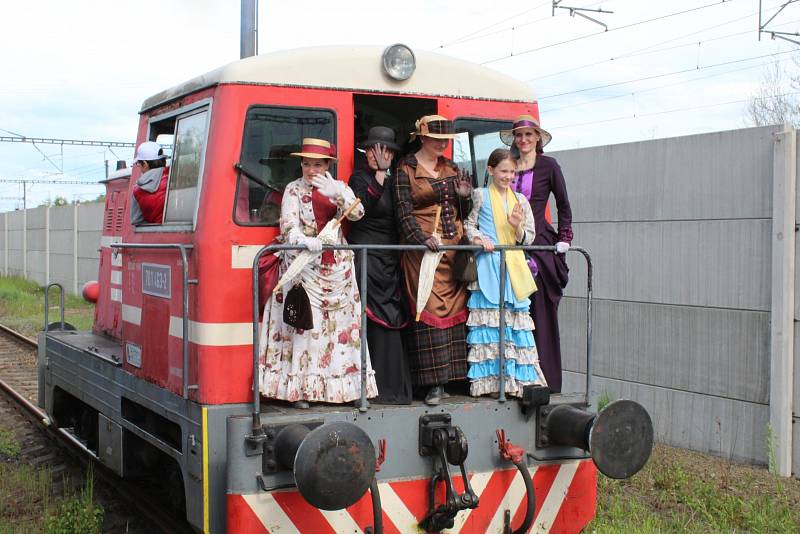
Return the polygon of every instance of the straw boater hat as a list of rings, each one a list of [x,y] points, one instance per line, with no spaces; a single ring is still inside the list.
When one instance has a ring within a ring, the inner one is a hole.
[[[300,152],[294,152],[289,155],[293,156],[320,159],[330,159],[335,161],[337,158],[335,157],[336,149],[334,145],[324,140],[313,138],[304,138],[301,147]]]
[[[500,138],[506,145],[511,146],[514,140],[514,132],[519,129],[528,128],[532,128],[538,132],[541,138],[541,146],[543,147],[551,141],[552,135],[541,127],[536,119],[530,115],[520,115],[514,120],[512,129],[508,130],[504,130],[500,132]]]
[[[410,141],[412,141],[418,136],[425,136],[438,139],[452,139],[456,137],[454,123],[443,116],[437,115],[424,116],[415,123],[415,131],[410,133]]]

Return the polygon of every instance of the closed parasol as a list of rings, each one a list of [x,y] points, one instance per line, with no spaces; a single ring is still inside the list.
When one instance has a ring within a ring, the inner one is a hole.
[[[420,264],[417,294],[416,317],[416,321],[419,321],[422,312],[425,308],[431,292],[437,268],[440,261],[445,252],[442,251],[436,252],[428,250],[424,254]],[[441,206],[437,206],[434,222],[433,231],[431,236],[440,242],[440,237],[438,233],[438,228],[441,211]]]
[[[302,250],[288,267],[286,271],[276,284],[272,292],[277,290],[287,283],[295,279],[302,271],[304,267],[322,252],[312,252],[308,250]],[[338,219],[331,219],[323,228],[316,237],[324,244],[331,245],[337,244],[338,231],[339,227],[344,219],[362,202],[357,198],[344,212]]]

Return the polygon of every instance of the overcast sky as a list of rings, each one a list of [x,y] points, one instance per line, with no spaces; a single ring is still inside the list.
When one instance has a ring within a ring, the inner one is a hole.
[[[559,9],[551,16],[551,1],[411,0],[400,2],[349,0],[260,0],[258,53],[315,45],[408,43],[413,49],[431,50],[476,62],[531,83],[539,96],[542,123],[555,136],[548,150],[600,145],[745,127],[745,101],[760,85],[764,66],[777,63],[791,72],[796,45],[764,36],[758,41],[758,0],[675,0],[668,2],[649,0],[562,0],[561,5],[609,10],[614,14],[587,13],[608,25],[608,29]],[[0,135],[19,134],[32,137],[134,141],[141,102],[154,93],[239,58],[240,0],[37,1],[0,3],[0,48]],[[0,143],[0,179],[57,179],[95,181],[104,177],[104,160],[131,159],[133,150],[71,147],[52,145]],[[27,189],[29,207],[60,194],[70,200],[94,198],[103,192],[102,186],[32,186]],[[769,26],[777,31],[796,32],[800,26],[800,5],[790,5]],[[0,183],[0,212],[20,207],[21,185]],[[785,0],[763,0],[763,12],[768,19]]]

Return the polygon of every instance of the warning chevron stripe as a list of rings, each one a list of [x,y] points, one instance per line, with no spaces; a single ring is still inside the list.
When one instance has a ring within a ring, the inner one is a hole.
[[[246,495],[228,495],[228,532],[235,533],[243,532],[360,533],[372,524],[372,507],[369,493],[347,510],[331,511],[319,510],[309,505],[296,490]],[[531,532],[544,533],[578,533],[593,518],[596,499],[596,471],[590,461],[572,461],[531,468],[536,494],[537,513]],[[506,510],[511,511],[512,527],[522,523],[527,505],[524,482],[516,469],[470,474],[470,482],[481,503],[476,509],[463,511],[456,516],[454,527],[444,532],[463,534],[478,534],[503,531]],[[428,500],[428,480],[416,480],[379,483],[383,510],[384,533],[401,533],[420,532],[417,525],[427,512]],[[463,490],[463,480],[454,476],[454,484],[459,492]],[[440,488],[437,502],[441,502],[444,495],[443,485],[439,483]]]

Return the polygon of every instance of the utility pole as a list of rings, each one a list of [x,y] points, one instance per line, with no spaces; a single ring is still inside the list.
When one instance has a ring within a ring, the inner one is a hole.
[[[240,46],[240,59],[250,57],[258,54],[257,47],[257,14],[258,0],[241,0]]]

